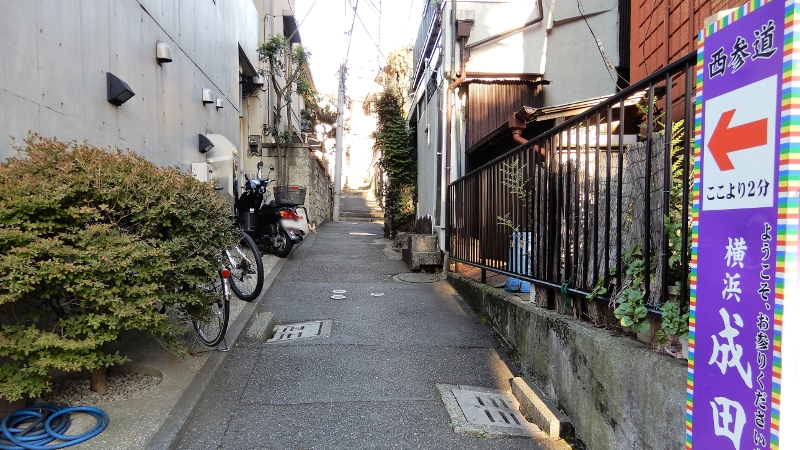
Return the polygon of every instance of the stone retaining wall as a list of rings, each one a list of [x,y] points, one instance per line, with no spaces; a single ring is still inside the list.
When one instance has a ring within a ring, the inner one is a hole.
[[[668,450],[684,448],[685,432],[686,362],[654,353],[641,343],[548,310],[537,307],[528,301],[454,273],[448,273],[448,280],[471,307],[490,322],[517,354],[523,375],[536,382],[558,407],[571,417],[577,435],[591,450],[663,449]],[[546,295],[546,290],[537,287],[535,295]]]

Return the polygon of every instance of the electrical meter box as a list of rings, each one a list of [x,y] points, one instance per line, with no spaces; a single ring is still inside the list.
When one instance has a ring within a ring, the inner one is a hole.
[[[213,180],[213,167],[209,164],[204,162],[202,163],[192,163],[191,168],[192,174],[194,178],[202,182],[207,182]]]

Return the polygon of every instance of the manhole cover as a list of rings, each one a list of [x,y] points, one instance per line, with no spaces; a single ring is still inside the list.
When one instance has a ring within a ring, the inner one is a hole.
[[[521,428],[525,428],[527,423],[520,413],[516,405],[516,400],[510,396],[503,394],[493,394],[481,392],[453,389],[453,393],[467,420],[472,423],[482,425],[494,425]]]
[[[396,281],[414,283],[431,283],[435,282],[440,281],[439,276],[435,274],[417,273],[403,273],[395,276],[392,278]]]

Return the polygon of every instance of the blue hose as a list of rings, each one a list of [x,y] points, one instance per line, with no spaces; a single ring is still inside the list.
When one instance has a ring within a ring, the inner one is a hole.
[[[0,424],[2,435],[0,439],[0,450],[40,450],[64,448],[87,440],[99,434],[108,426],[109,420],[108,415],[100,409],[86,406],[69,407],[63,408],[55,405],[43,403],[27,407],[14,412],[4,418]],[[85,433],[77,435],[65,435],[71,424],[68,414],[74,412],[89,414],[96,419],[96,424],[92,429]],[[65,441],[51,445],[47,445],[55,440]],[[23,429],[21,425],[27,425]]]

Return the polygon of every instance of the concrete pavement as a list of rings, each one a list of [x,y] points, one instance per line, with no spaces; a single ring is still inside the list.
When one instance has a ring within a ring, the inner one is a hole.
[[[185,422],[167,420],[149,443],[147,448],[207,449],[326,448],[560,448],[567,448],[564,442],[545,439],[508,438],[486,439],[454,433],[436,384],[476,386],[510,391],[509,381],[515,374],[498,342],[446,282],[408,283],[394,280],[393,276],[408,271],[397,253],[386,250],[392,242],[382,238],[381,224],[340,222],[323,225],[313,237],[294,250],[257,307],[260,313],[272,312],[279,325],[312,321],[332,321],[329,337],[274,343],[239,339],[228,354],[221,358],[214,374],[204,373],[208,381],[201,398],[197,391],[191,415]],[[332,300],[333,290],[345,290],[346,299]]]

